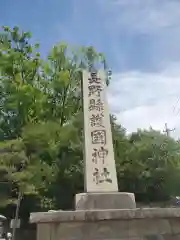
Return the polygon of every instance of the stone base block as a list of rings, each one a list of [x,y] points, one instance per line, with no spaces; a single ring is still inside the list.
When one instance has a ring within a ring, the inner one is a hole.
[[[180,208],[148,208],[144,209],[123,209],[89,210],[85,211],[81,210],[71,211],[63,211],[35,213],[31,213],[30,222],[37,224],[37,240],[180,240]]]
[[[78,210],[83,210],[110,209],[135,209],[136,207],[135,197],[133,193],[119,192],[111,193],[113,192],[109,193],[81,193],[76,195],[75,198],[75,209]]]

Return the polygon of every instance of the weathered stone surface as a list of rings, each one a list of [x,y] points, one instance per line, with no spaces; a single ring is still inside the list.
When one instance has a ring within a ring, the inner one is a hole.
[[[113,220],[125,220],[136,219],[153,218],[151,219],[160,218],[166,219],[173,218],[178,218],[178,222],[180,218],[180,208],[148,208],[146,209],[125,209],[93,210],[84,210],[68,211],[46,212],[35,213],[31,213],[30,220],[31,223],[46,222],[68,222],[75,221],[73,222],[80,221],[92,221]]]
[[[173,228],[175,223],[176,226],[177,221],[173,221],[180,219],[177,216],[172,218],[166,217],[154,218],[149,218],[149,214],[148,217],[142,218],[136,218],[107,220],[103,221],[102,220],[96,221],[83,221],[57,222],[59,221],[48,223],[38,223],[37,225],[38,229],[37,240],[180,240],[180,234],[174,234]]]
[[[49,240],[51,236],[51,231],[50,231],[52,226],[54,225],[52,224],[42,223],[44,224],[39,224],[37,228],[37,239]]]
[[[155,218],[156,219],[150,218],[147,218],[143,219],[133,219],[129,221],[128,230],[128,236],[131,237],[139,236],[144,237],[142,236],[148,235],[167,234],[171,234],[171,227],[169,222],[167,219]]]
[[[112,139],[109,110],[107,101],[106,96],[106,77],[104,71],[99,71],[96,73],[91,73],[87,71],[83,71],[83,102],[84,124],[84,137],[85,149],[84,153],[85,167],[85,192],[118,192],[117,176],[116,171]]]
[[[59,224],[57,230],[58,234],[58,238],[61,239],[69,239],[74,238],[79,239],[83,239],[83,236],[85,236],[85,231],[87,236],[89,236],[90,232],[90,230],[93,231],[94,229],[94,225],[92,224],[89,225],[89,229],[84,223],[80,222],[75,222],[77,223],[72,223],[66,224],[68,223],[63,223]]]
[[[146,219],[146,221],[143,220],[145,219],[134,219],[130,221],[128,221],[128,237],[142,237],[146,234],[147,235],[153,233],[153,234],[157,234],[158,232],[158,226],[155,224],[154,223],[153,219]]]
[[[149,235],[143,236],[143,239],[141,240],[180,240],[180,235],[165,234],[151,234]],[[132,240],[131,237],[130,239]]]
[[[135,209],[136,207],[135,197],[133,193],[127,193],[121,192],[115,193],[117,192],[113,193],[85,193],[77,194],[75,200],[75,206],[76,210],[86,210],[105,209]]]
[[[164,237],[162,235],[156,234],[152,234],[144,236],[144,238],[142,239],[147,240],[164,240]]]

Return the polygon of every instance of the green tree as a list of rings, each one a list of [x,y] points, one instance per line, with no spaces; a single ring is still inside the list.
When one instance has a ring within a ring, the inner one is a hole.
[[[126,153],[125,161],[121,165],[123,171],[119,177],[120,179],[120,185],[122,188],[132,192],[135,192],[137,200],[142,201],[164,201],[169,199],[172,195],[180,193],[180,188],[178,187],[180,168],[180,155],[179,157],[180,146],[178,142],[171,138],[164,135],[157,131],[151,129],[148,131],[144,131],[140,130],[136,133],[132,133],[129,137],[129,143],[128,150]]]
[[[8,27],[3,27],[4,31],[1,35],[2,35],[0,43],[0,111],[0,139],[10,139],[18,137],[21,135],[21,131],[23,126],[28,122],[36,119],[38,115],[41,108],[38,101],[42,97],[38,88],[39,72],[40,62],[39,53],[37,52],[38,44],[33,45],[29,44],[29,39],[31,35],[29,32],[21,32],[17,26],[12,29]]]
[[[54,199],[54,195],[58,195],[58,188],[53,188],[51,182],[53,173],[58,169],[56,184],[57,187],[62,179],[62,187],[67,178],[73,181],[76,171],[82,176],[82,141],[80,140],[82,131],[82,126],[80,125],[82,114],[80,114],[81,106],[81,87],[82,69],[89,67],[90,64],[94,66],[101,64],[105,67],[105,61],[103,55],[95,51],[93,47],[89,47],[73,48],[63,43],[58,44],[54,46],[45,60],[42,60],[39,53],[37,52],[38,44],[33,45],[29,43],[31,33],[20,31],[17,26],[12,29],[5,27],[0,37],[0,79],[1,83],[0,110],[0,138],[2,145],[2,152],[9,155],[8,162],[1,153],[1,157],[3,163],[2,170],[11,190],[10,193],[12,197],[18,195],[13,195],[14,189],[18,186],[19,191],[25,194],[24,199],[28,200],[26,197],[28,188],[30,196],[37,193],[38,203],[42,203],[42,207],[48,208],[53,207]],[[5,144],[11,146],[12,140],[21,145],[22,149],[18,151],[24,154],[24,159],[20,158],[20,153],[16,153],[18,166],[23,165],[22,172],[15,166],[12,170],[10,165],[14,160],[14,152],[10,151],[11,147],[5,149]],[[43,177],[45,172],[46,178],[42,187],[38,186]],[[71,162],[64,167],[64,162],[71,158]],[[51,179],[46,177],[51,175]],[[77,185],[83,181],[77,182]],[[74,169],[73,172],[69,168]],[[16,186],[14,187],[14,181]]]

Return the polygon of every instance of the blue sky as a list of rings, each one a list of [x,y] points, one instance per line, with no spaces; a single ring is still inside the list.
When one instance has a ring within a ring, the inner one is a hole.
[[[154,128],[162,130],[166,121],[170,127],[176,127],[176,131],[173,133],[177,138],[180,134],[180,126],[179,122],[180,118],[180,101],[178,100],[180,96],[180,36],[180,0],[93,0],[89,1],[85,0],[68,0],[64,1],[56,0],[39,0],[23,1],[1,0],[0,5],[0,24],[12,26],[16,25],[20,26],[23,30],[31,31],[33,35],[33,40],[41,43],[41,52],[44,56],[53,44],[59,41],[64,40],[72,44],[85,45],[93,45],[99,51],[104,52],[109,64],[113,71],[113,78],[109,90],[109,103],[111,108],[111,112],[115,113],[119,121],[126,127],[128,131],[134,131],[138,128],[147,128],[151,125]]]

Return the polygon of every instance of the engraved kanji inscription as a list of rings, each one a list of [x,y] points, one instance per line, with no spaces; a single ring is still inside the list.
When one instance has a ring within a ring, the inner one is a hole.
[[[89,84],[100,84],[101,80],[101,79],[97,77],[97,73],[96,72],[92,72],[91,74],[91,78],[87,79],[89,80]]]
[[[105,159],[108,154],[108,149],[107,149],[102,146],[103,147],[98,148],[100,149],[95,148],[93,149],[92,158],[92,163],[93,161],[96,165],[99,159],[103,164],[105,163]]]
[[[101,174],[98,168],[95,168],[93,174],[93,181],[97,184],[105,182],[112,183],[112,179],[110,177],[110,172],[106,169],[108,168],[103,168],[103,172],[102,170]]]
[[[99,184],[100,178],[100,176],[98,168],[95,168],[94,172],[93,173],[93,181],[97,184]]]
[[[92,145],[93,144],[104,144],[105,146],[106,142],[106,131],[104,130],[95,130],[91,132]]]
[[[104,110],[104,106],[100,99],[94,100],[96,99],[90,99],[89,102],[89,111],[93,111],[94,110],[99,111],[103,111]]]
[[[94,95],[95,95],[99,97],[100,97],[100,92],[101,94],[102,89],[101,85],[91,85],[89,86],[88,87],[89,92],[88,95],[90,97]]]
[[[112,183],[112,179],[110,177],[110,173],[107,168],[103,168],[103,172],[101,173],[102,179],[103,177],[102,182],[106,181],[107,182]]]
[[[104,127],[103,124],[104,115],[102,113],[100,114],[92,114],[90,118],[90,123],[91,127]]]

